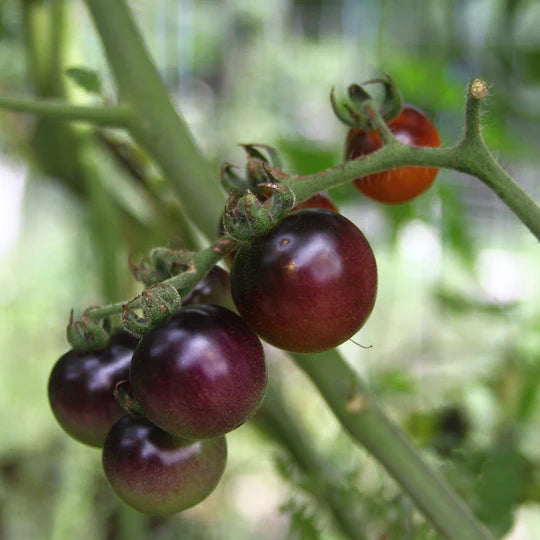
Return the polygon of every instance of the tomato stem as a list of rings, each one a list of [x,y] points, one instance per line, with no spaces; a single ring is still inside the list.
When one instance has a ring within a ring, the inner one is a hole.
[[[349,161],[327,170],[307,176],[291,176],[283,180],[295,193],[297,202],[302,202],[316,193],[373,173],[405,166],[431,167],[444,168],[460,171],[476,177],[489,187],[540,241],[540,207],[514,180],[497,162],[487,147],[481,135],[480,122],[480,108],[482,99],[487,95],[487,85],[479,79],[474,79],[469,86],[464,136],[454,146],[437,148],[412,146],[400,142],[391,135],[384,134],[387,127],[377,111],[372,111],[374,120],[379,126],[378,132],[387,144],[380,149],[356,160]]]
[[[125,127],[128,123],[133,113],[130,107],[124,105],[104,106],[91,106],[75,105],[65,101],[49,99],[24,98],[4,95],[0,97],[0,109],[5,109],[13,111],[29,113],[38,115],[42,117],[50,117],[61,120],[86,122],[95,125],[99,125],[111,127]]]
[[[175,251],[167,248],[154,248],[151,254],[154,264],[160,264],[167,268],[177,268],[182,269],[178,274],[159,282],[153,279],[150,273],[144,283],[149,286],[155,283],[172,286],[178,291],[182,298],[186,297],[202,279],[206,276],[213,266],[217,264],[225,254],[237,247],[237,242],[231,238],[222,237],[209,247],[197,252],[188,252],[184,250]],[[144,293],[127,302],[118,302],[86,310],[84,315],[88,318],[98,320],[122,312],[123,308],[129,303],[133,309],[141,306],[140,299]]]

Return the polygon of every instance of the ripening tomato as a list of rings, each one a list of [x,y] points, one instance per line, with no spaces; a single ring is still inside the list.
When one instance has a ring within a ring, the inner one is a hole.
[[[187,439],[205,439],[225,434],[246,422],[255,412],[264,397],[267,381],[267,374],[263,348],[258,338],[249,328],[245,321],[232,311],[217,305],[196,304],[184,307],[169,318],[154,327],[142,337],[131,362],[130,379],[133,397],[149,420],[160,428],[175,436]]]
[[[354,180],[354,185],[365,195],[379,202],[393,204],[409,201],[427,190],[433,182],[438,172],[436,168],[406,166],[365,176]],[[388,126],[397,139],[403,143],[416,146],[439,147],[441,144],[437,129],[422,111],[410,105],[405,105],[400,114],[389,122]],[[375,131],[367,132],[359,128],[350,128],[346,141],[345,158],[349,160],[360,158],[381,148],[382,142],[379,134]]]
[[[291,213],[267,233],[241,246],[235,258],[231,274],[231,292],[238,311],[245,321],[262,339],[279,348],[289,351],[303,353],[319,352],[338,346],[354,335],[363,325],[373,309],[377,288],[377,271],[375,258],[366,237],[353,223],[338,213],[321,209],[305,209]]]
[[[226,440],[223,436],[199,441],[187,440],[175,437],[160,429],[144,418],[133,418],[125,415],[113,425],[105,440],[102,457],[104,472],[111,486],[121,499],[138,511],[154,515],[164,515],[179,512],[198,504],[212,492],[218,483],[225,469],[227,454]]]
[[[72,437],[82,443],[97,447],[101,447],[110,428],[125,413],[113,395],[115,384],[128,377],[132,357],[138,341],[124,329],[115,333],[106,347],[97,351],[82,352],[71,350],[64,354],[56,363],[49,378],[48,393],[51,408],[60,426]]]

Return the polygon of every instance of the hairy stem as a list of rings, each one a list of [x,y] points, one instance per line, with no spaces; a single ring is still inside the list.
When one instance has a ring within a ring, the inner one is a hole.
[[[461,171],[476,177],[485,183],[529,229],[540,241],[540,207],[499,165],[487,147],[481,135],[480,112],[481,102],[488,94],[487,84],[479,79],[474,79],[469,85],[465,119],[465,128],[462,140],[452,147],[442,148],[415,147],[401,143],[389,135],[385,137],[387,144],[377,151],[361,158],[309,176],[291,176],[285,181],[294,191],[298,201],[303,201],[319,191],[327,189],[373,173],[408,165],[413,166],[445,168]],[[377,126],[379,133],[383,134],[382,119],[375,109],[370,109],[369,113],[372,123]]]
[[[336,167],[308,176],[292,176],[284,181],[295,193],[297,201],[302,202],[319,191],[329,189],[338,185],[347,183],[354,179],[373,173],[409,165],[423,167],[447,168],[467,173],[477,177],[490,187],[507,206],[528,228],[540,241],[540,207],[494,160],[482,141],[477,141],[473,144],[465,140],[458,145],[448,148],[413,147],[397,142],[385,147],[358,160],[350,161]]]

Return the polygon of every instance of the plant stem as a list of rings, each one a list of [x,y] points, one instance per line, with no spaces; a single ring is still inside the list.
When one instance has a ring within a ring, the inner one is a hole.
[[[492,189],[498,196],[530,230],[540,241],[540,207],[494,160],[482,141],[478,141],[473,144],[464,141],[450,148],[414,147],[395,142],[358,160],[350,161],[333,168],[308,176],[291,176],[284,181],[295,193],[297,201],[302,202],[319,191],[329,189],[338,185],[347,183],[354,179],[373,173],[409,165],[415,166],[445,168],[461,171],[477,177]]]
[[[448,168],[470,174],[484,182],[531,231],[540,241],[540,207],[498,164],[482,139],[479,127],[479,99],[469,98],[464,137],[456,146],[445,148],[415,147],[400,143],[394,138],[387,138],[388,145],[358,160],[349,161],[336,167],[307,176],[289,176],[284,182],[292,188],[298,202],[302,202],[316,193],[373,173],[405,166]],[[211,238],[215,238],[217,228],[214,217],[222,212],[224,199],[209,176],[190,160],[192,156],[202,156],[190,138],[188,144],[182,145],[183,135],[177,132],[173,124],[177,122],[187,129],[176,113],[164,110],[153,112],[154,122],[148,122],[139,119],[132,112],[138,108],[124,105],[101,107],[72,105],[66,102],[50,100],[36,100],[5,96],[0,96],[0,108],[31,113],[60,120],[80,121],[109,126],[128,127],[134,136],[149,149],[170,179],[192,220],[198,223],[204,233]],[[206,200],[207,212],[196,212],[201,192],[208,196]],[[190,157],[174,148],[174,144],[191,148]],[[164,119],[165,126],[160,130],[158,119]],[[275,170],[276,177],[283,177],[283,172]],[[175,134],[172,138],[162,136],[169,132]],[[183,178],[195,179],[183,184]],[[171,121],[170,113],[174,115],[175,121]]]
[[[38,115],[42,117],[49,117],[60,120],[65,120],[85,122],[96,125],[100,125],[114,127],[122,127],[126,125],[132,114],[131,108],[123,105],[109,106],[88,106],[76,105],[60,100],[28,98],[14,97],[4,95],[0,97],[0,109],[5,109],[13,111],[24,112]]]
[[[153,248],[150,258],[159,259],[163,266],[172,267],[173,263],[180,268],[185,266],[185,269],[177,274],[160,282],[163,285],[168,285],[177,289],[182,298],[187,296],[200,281],[206,276],[213,266],[217,264],[226,253],[236,247],[237,243],[232,239],[221,238],[208,248],[197,252],[175,251],[165,248]],[[128,302],[118,302],[94,308],[90,308],[85,312],[86,316],[96,320],[122,312],[125,306],[129,304],[133,307],[138,307],[138,301],[141,295]],[[157,283],[156,279],[150,283]]]
[[[369,391],[365,382],[345,362],[335,349],[315,355],[292,354],[296,363],[312,380],[342,425],[356,441],[363,445],[387,470],[441,534],[450,539],[461,540],[488,539],[492,537],[485,527],[477,521],[468,508],[437,473],[429,468],[405,436],[385,415]]]
[[[540,207],[499,165],[487,147],[481,135],[480,112],[481,101],[489,94],[486,82],[475,78],[469,85],[465,118],[465,131],[461,141],[449,148],[434,148],[410,146],[399,142],[389,134],[384,133],[384,123],[380,114],[367,103],[370,119],[387,143],[383,148],[358,160],[350,161],[333,168],[308,176],[291,176],[285,181],[294,191],[298,201],[303,201],[318,192],[369,174],[408,165],[428,167],[446,168],[464,172],[476,177],[485,183],[531,231],[540,241]]]
[[[24,23],[25,51],[27,57],[28,71],[32,79],[32,83],[37,94],[50,96],[55,94],[55,85],[51,75],[51,58],[50,25],[49,6],[41,0],[23,0],[22,5]]]
[[[129,127],[132,134],[152,155],[174,188],[190,218],[197,223],[204,234],[211,239],[217,237],[218,219],[223,209],[225,198],[218,188],[218,171],[213,171],[199,150],[185,122],[177,113],[143,42],[124,0],[85,0],[101,38],[108,61],[117,83],[120,101],[130,105],[137,114],[131,121]],[[201,206],[201,196],[205,200]]]

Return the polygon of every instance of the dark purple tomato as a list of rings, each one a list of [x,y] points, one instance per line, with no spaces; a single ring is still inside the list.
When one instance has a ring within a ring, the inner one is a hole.
[[[225,469],[227,454],[226,437],[220,437],[199,441],[187,440],[175,437],[155,426],[146,419],[125,416],[114,425],[107,436],[103,449],[103,465],[106,476],[113,489],[121,499],[134,508],[141,512],[157,515],[176,513],[196,505],[208,496],[216,487]]]
[[[109,345],[100,351],[78,352],[71,350],[62,356],[54,366],[49,379],[48,390],[49,401],[53,412],[60,426],[71,436],[81,442],[92,446],[101,447],[110,428],[125,413],[114,397],[113,391],[117,382],[128,378],[131,359],[138,340],[126,331],[121,331],[112,336]]]
[[[391,204],[406,202],[421,194],[430,187],[438,173],[438,168],[406,166],[365,176],[354,180],[355,187],[367,196],[379,202]],[[441,143],[437,129],[428,117],[420,110],[410,105],[405,105],[399,115],[387,123],[390,130],[400,142],[410,145],[432,147],[439,147]],[[382,140],[376,131],[365,131],[359,128],[351,128],[347,137],[345,155],[346,159],[357,159],[377,150],[382,147]]]
[[[268,343],[285,350],[303,353],[317,352],[332,348],[346,341],[360,329],[372,311],[377,291],[377,272],[375,258],[368,242],[360,230],[349,220],[337,213],[320,209],[308,209],[295,212],[286,217],[266,234],[240,247],[235,259],[231,274],[232,295],[239,313],[253,330]]]
[[[216,304],[231,310],[236,310],[230,291],[230,281],[228,272],[218,266],[214,266],[203,280],[200,281],[190,294],[186,296],[182,303],[184,306],[196,304]]]
[[[251,417],[262,400],[266,387],[267,375],[263,349],[258,338],[238,315],[223,307],[214,305],[195,305],[185,307],[143,336],[134,354],[130,372],[131,390],[134,398],[149,419],[155,424],[171,434],[188,439],[203,439],[224,434],[238,427]]]

